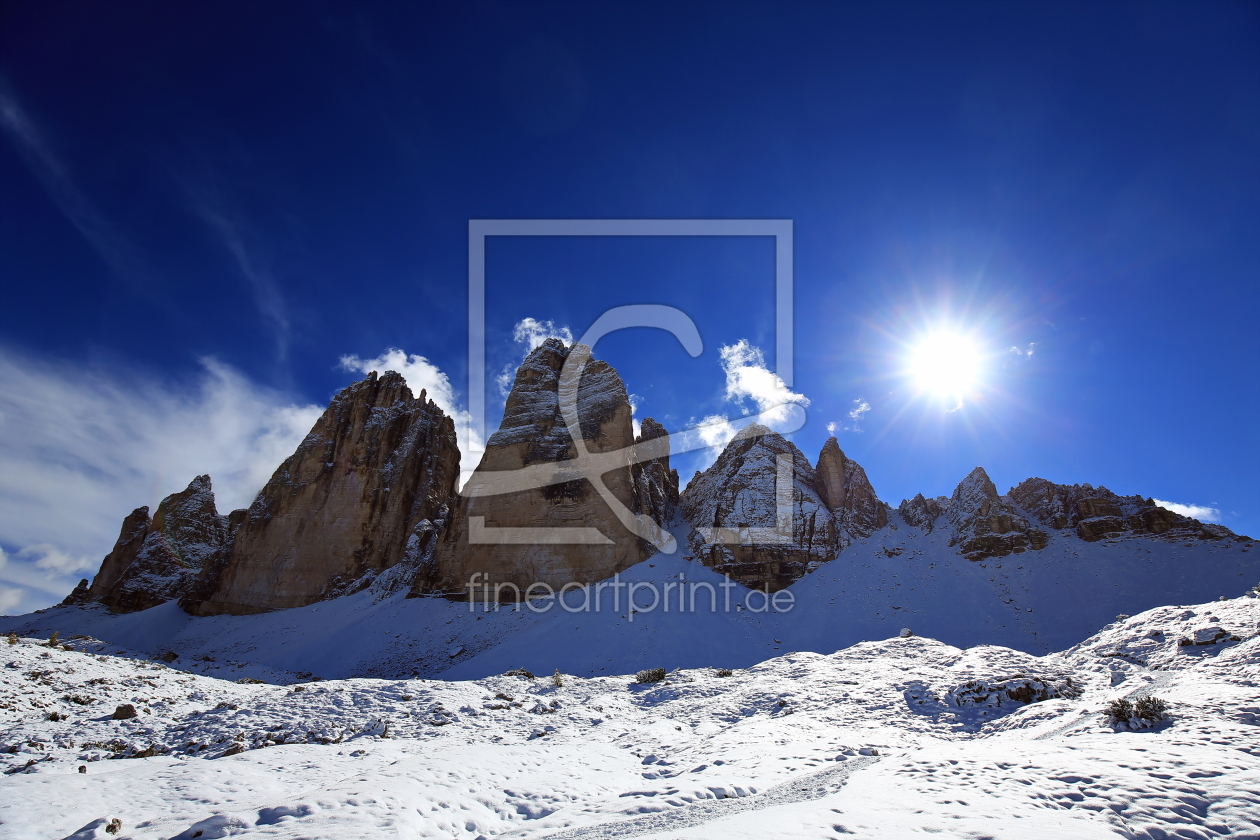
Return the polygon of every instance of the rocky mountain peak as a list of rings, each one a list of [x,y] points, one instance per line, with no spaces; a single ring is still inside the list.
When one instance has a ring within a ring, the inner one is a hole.
[[[656,548],[630,531],[623,520],[645,514],[667,522],[677,495],[677,476],[668,467],[668,455],[645,464],[632,464],[634,437],[631,406],[622,379],[608,363],[589,358],[589,348],[550,339],[532,351],[519,368],[498,430],[490,437],[481,461],[461,493],[450,530],[438,544],[429,574],[417,578],[412,595],[439,593],[455,597],[469,597],[468,581],[475,575],[500,589],[475,591],[474,596],[513,600],[532,583],[544,583],[557,588],[571,581],[595,583],[648,557]],[[575,389],[577,442],[566,424],[560,400],[564,367],[576,354],[584,361]],[[580,454],[608,455],[598,488],[571,464]],[[524,489],[504,489],[523,470],[531,470]],[[654,421],[645,421],[645,435],[665,434]]]
[[[415,398],[402,375],[391,371],[370,374],[340,391],[297,449],[276,471],[254,501],[236,533],[231,555],[199,603],[186,603],[186,608],[198,614],[247,613],[305,605],[368,584],[375,576],[399,563],[413,535],[445,520],[458,477],[459,457],[453,421],[423,392]]]
[[[936,520],[942,516],[949,503],[948,499],[942,496],[937,498],[927,499],[921,493],[909,500],[903,500],[898,507],[898,511],[904,521],[908,524],[929,533],[934,529]]]
[[[841,541],[835,517],[818,493],[816,471],[797,446],[763,426],[751,425],[730,441],[713,465],[695,477],[680,496],[684,519],[692,525],[688,543],[697,559],[748,587],[776,591],[790,585],[820,563],[833,559]]]
[[[159,504],[156,514],[150,519],[147,507],[138,508],[125,518],[118,540],[90,586],[83,580],[68,599],[68,603],[101,602],[115,612],[139,611],[184,596],[194,587],[199,574],[217,562],[229,543],[228,518],[218,514],[209,475],[195,477],[185,490],[169,495]]]
[[[956,488],[945,511],[954,531],[950,545],[959,545],[959,552],[969,560],[980,560],[1044,548],[1049,539],[1046,533],[1032,526],[1013,500],[998,494],[995,486],[982,467],[976,467]]]
[[[998,499],[999,495],[995,486],[983,468],[977,465],[959,484],[955,489],[951,497],[952,501],[957,502],[968,508],[973,508],[981,504],[984,499]]]

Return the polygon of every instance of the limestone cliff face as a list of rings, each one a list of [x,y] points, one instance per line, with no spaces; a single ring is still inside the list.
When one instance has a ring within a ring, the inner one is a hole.
[[[401,375],[391,371],[379,376],[375,372],[339,393],[295,452],[278,468],[241,520],[227,561],[203,580],[199,600],[185,599],[184,607],[195,614],[245,614],[299,606],[352,591],[403,560],[409,544],[445,521],[458,476],[459,458],[453,422],[423,393],[415,398]]]
[[[115,612],[131,612],[145,609],[188,594],[195,586],[199,575],[220,560],[230,544],[229,518],[218,514],[209,476],[202,475],[193,480],[185,490],[166,497],[150,519],[147,506],[136,509],[125,519],[117,542],[90,586],[83,580],[66,603],[101,602]]]
[[[1009,497],[1001,497],[982,467],[976,467],[956,488],[946,509],[946,515],[955,532],[949,545],[957,545],[960,554],[970,560],[976,561],[1018,553],[1031,549],[1039,550],[1048,544],[1048,535],[1030,524]]]
[[[834,558],[842,540],[835,517],[817,489],[819,484],[815,469],[795,445],[761,425],[752,425],[733,438],[712,466],[695,476],[681,495],[682,517],[692,526],[688,541],[694,555],[706,565],[751,588],[775,591],[788,587],[818,565]]]
[[[587,354],[586,348],[570,348],[552,338],[532,351],[518,370],[499,430],[489,439],[480,463],[463,489],[449,529],[440,539],[427,574],[418,577],[411,593],[469,597],[469,580],[479,573],[494,589],[473,589],[473,599],[513,600],[534,582],[558,588],[569,582],[590,583],[607,578],[650,556],[657,549],[628,530],[596,487],[575,471],[572,462],[578,451],[561,411],[561,373],[571,353]],[[582,369],[575,396],[578,426],[587,452],[609,454],[611,460],[602,480],[615,503],[636,514],[667,515],[677,491],[676,476],[668,468],[668,457],[632,467],[630,447],[636,444],[625,387],[615,370],[605,362],[587,359]],[[542,485],[495,493],[528,467]],[[663,434],[663,430],[651,420],[644,422],[644,436]]]
[[[1058,530],[1071,529],[1083,540],[1092,542],[1107,537],[1130,536],[1162,536],[1168,539],[1220,539],[1233,536],[1232,532],[1222,526],[1200,522],[1157,506],[1152,499],[1135,496],[1119,496],[1104,487],[1095,488],[1089,484],[1059,485],[1040,478],[1030,478],[1011,490],[1009,496],[1045,526]]]
[[[838,527],[853,537],[863,538],[888,525],[888,508],[877,496],[862,467],[847,457],[839,447],[836,437],[830,437],[821,450],[816,470],[816,488],[820,497],[836,518]]]

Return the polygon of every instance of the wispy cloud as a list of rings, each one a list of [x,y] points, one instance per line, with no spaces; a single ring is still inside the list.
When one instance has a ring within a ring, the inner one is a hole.
[[[531,317],[526,317],[514,326],[513,337],[515,342],[526,345],[527,353],[535,349],[549,338],[558,338],[567,345],[572,345],[575,340],[571,331],[567,326],[558,326],[551,320],[539,321]]]
[[[1219,522],[1221,517],[1221,510],[1212,507],[1190,504],[1181,504],[1153,498],[1155,504],[1165,509],[1184,516],[1207,522]]]
[[[1021,349],[1019,346],[1012,346],[1007,349],[1007,353],[1013,355],[1026,358],[1033,356],[1036,349],[1036,342],[1031,342]]]
[[[393,371],[403,376],[417,398],[422,390],[427,391],[427,396],[454,420],[461,456],[461,486],[476,467],[484,450],[484,443],[471,428],[470,415],[460,403],[447,375],[425,357],[415,354],[408,354],[398,348],[390,348],[373,359],[365,359],[355,355],[343,355],[339,365],[344,369],[363,373]]]
[[[271,268],[265,248],[257,244],[244,220],[224,208],[224,202],[211,190],[185,183],[184,187],[190,199],[190,210],[213,231],[218,241],[231,257],[241,275],[249,285],[256,309],[273,327],[277,361],[287,361],[292,329],[285,298]]]
[[[294,450],[323,410],[317,406],[296,404],[282,394],[258,385],[214,359],[202,359],[202,373],[193,383],[173,385],[156,381],[140,371],[91,369],[0,349],[0,543],[10,550],[0,571],[0,582],[22,593],[18,606],[24,610],[47,606],[67,594],[81,576],[90,576],[116,539],[122,518],[140,504],[154,507],[165,495],[183,489],[197,474],[211,474],[220,511],[247,506],[277,466]],[[0,592],[0,602],[14,598]]]
[[[851,430],[855,431],[861,431],[860,423],[866,414],[872,409],[869,403],[859,397],[853,401],[855,406],[852,410],[848,412],[848,416],[852,422]]]
[[[89,243],[104,262],[119,274],[133,276],[140,273],[141,263],[124,238],[105,218],[76,184],[70,168],[58,154],[37,121],[23,108],[17,97],[7,86],[0,82],[0,125],[33,175],[37,178],[50,198],[62,213]]]

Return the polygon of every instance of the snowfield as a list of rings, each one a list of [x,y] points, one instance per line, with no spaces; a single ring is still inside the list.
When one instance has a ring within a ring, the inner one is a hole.
[[[787,652],[723,677],[714,667],[673,670],[663,682],[637,684],[632,676],[496,676],[464,681],[360,679],[256,682],[265,672],[217,663],[197,663],[231,672],[226,678],[195,674],[98,640],[18,637],[15,645],[0,639],[0,791],[0,838],[426,837],[685,838],[845,837],[1152,838],[1260,837],[1260,598],[1249,596],[1188,607],[1162,607],[1116,622],[1070,650],[1041,657],[998,646],[957,647],[919,636],[860,643],[828,655]],[[1111,700],[1154,695],[1168,701],[1168,719],[1148,726],[1113,724],[1103,711]],[[128,704],[136,716],[115,720],[115,710]]]

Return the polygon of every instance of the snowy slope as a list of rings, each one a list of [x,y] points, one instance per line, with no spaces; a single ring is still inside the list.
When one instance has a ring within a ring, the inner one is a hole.
[[[1102,838],[1260,837],[1260,599],[1250,596],[1186,607],[1162,607],[1115,623],[1063,653],[1040,657],[993,645],[961,649],[923,636],[863,642],[832,654],[788,653],[723,677],[710,668],[674,671],[664,683],[636,684],[627,676],[540,678],[497,676],[471,681],[350,679],[279,685],[236,682],[181,672],[92,640],[70,640],[71,651],[27,637],[0,647],[0,838],[393,837],[870,837]],[[1101,711],[1111,699],[1151,693],[1169,701],[1170,720],[1136,731],[1111,725]],[[1026,705],[999,689],[1032,682],[1058,697]],[[136,706],[134,719],[114,721],[111,712],[123,702]],[[119,833],[104,831],[117,818]]]
[[[966,561],[949,545],[947,528],[924,534],[893,514],[893,524],[854,544],[787,590],[795,601],[790,611],[757,613],[739,607],[763,608],[763,597],[740,587],[721,589],[726,579],[683,554],[657,555],[623,573],[620,580],[652,582],[660,593],[672,583],[670,607],[628,615],[624,588],[615,611],[612,590],[604,590],[601,611],[571,613],[554,606],[546,613],[505,607],[490,612],[437,598],[383,597],[372,589],[305,607],[259,615],[190,618],[172,602],[137,614],[112,615],[99,607],[65,607],[0,621],[0,631],[47,637],[53,632],[85,634],[145,653],[178,652],[173,667],[213,675],[252,673],[249,668],[333,678],[364,676],[478,678],[520,666],[545,674],[556,668],[584,676],[634,672],[643,668],[744,667],[789,650],[827,654],[865,640],[888,638],[904,627],[959,647],[996,644],[1038,654],[1068,647],[1122,613],[1131,614],[1166,603],[1194,603],[1239,594],[1260,580],[1260,553],[1231,542],[1197,541],[1188,545],[1141,537],[1089,543],[1056,531],[1045,549],[978,562]],[[697,612],[677,611],[678,583],[708,583],[716,594],[719,610],[710,613],[708,589],[697,590]],[[641,607],[652,600],[646,590],[639,591]]]

